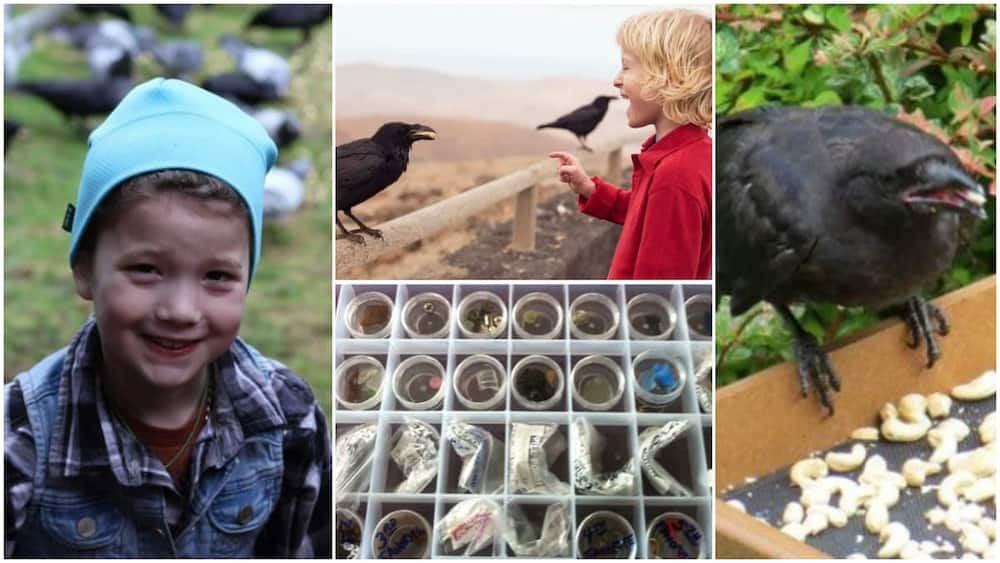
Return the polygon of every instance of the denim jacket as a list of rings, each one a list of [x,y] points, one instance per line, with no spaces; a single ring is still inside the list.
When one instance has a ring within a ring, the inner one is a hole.
[[[239,339],[215,362],[216,382],[212,411],[194,446],[188,491],[182,497],[161,462],[110,415],[94,368],[100,340],[93,320],[88,322],[69,346],[45,359],[5,387],[6,555],[34,557],[181,557],[326,556],[326,547],[314,546],[314,540],[326,544],[330,525],[330,451],[325,419],[307,385],[287,368],[266,358]]]

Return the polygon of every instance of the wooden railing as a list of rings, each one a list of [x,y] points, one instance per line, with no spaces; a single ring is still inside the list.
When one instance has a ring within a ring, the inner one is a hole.
[[[336,265],[338,270],[349,268],[369,263],[384,255],[431,236],[450,227],[464,224],[465,220],[486,210],[509,198],[515,198],[513,228],[511,247],[518,250],[534,250],[536,234],[536,208],[538,200],[538,183],[555,178],[556,162],[552,159],[545,159],[522,169],[380,225],[376,225],[382,232],[382,239],[366,236],[363,244],[340,238],[336,242]],[[606,155],[605,177],[619,181],[622,173],[623,147],[634,140],[623,139],[595,149],[593,154],[577,154],[589,171],[601,156]]]

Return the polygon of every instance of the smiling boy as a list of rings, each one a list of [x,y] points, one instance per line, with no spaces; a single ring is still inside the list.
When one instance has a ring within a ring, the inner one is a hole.
[[[616,40],[622,50],[622,67],[612,83],[629,103],[626,113],[629,126],[635,128],[653,126],[656,133],[643,144],[641,153],[631,156],[634,167],[631,190],[626,191],[597,177],[589,177],[577,159],[569,153],[553,152],[549,156],[559,160],[558,171],[560,179],[579,195],[579,207],[583,213],[624,225],[608,274],[608,279],[709,279],[711,272],[712,227],[711,210],[711,140],[707,133],[712,117],[712,26],[709,18],[683,9],[636,15],[622,23]]]
[[[36,557],[176,557],[327,556],[330,527],[330,451],[325,418],[307,384],[282,364],[266,358],[237,337],[250,283],[260,257],[263,178],[278,156],[274,144],[256,122],[231,103],[183,81],[156,79],[136,87],[90,136],[76,206],[71,209],[70,263],[78,295],[93,302],[94,313],[66,348],[48,357],[5,387],[6,555]]]

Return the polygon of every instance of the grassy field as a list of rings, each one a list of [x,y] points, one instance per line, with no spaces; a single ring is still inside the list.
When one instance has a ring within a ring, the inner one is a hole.
[[[308,380],[328,415],[331,411],[331,195],[332,177],[331,114],[332,27],[329,22],[314,30],[310,43],[297,48],[300,32],[257,29],[242,34],[241,27],[259,7],[225,6],[193,9],[181,31],[172,30],[151,6],[128,6],[136,24],[154,26],[161,37],[196,38],[206,50],[206,65],[196,83],[209,74],[232,70],[235,66],[216,42],[219,35],[230,32],[289,57],[294,76],[286,105],[296,113],[304,128],[303,138],[280,153],[279,165],[303,156],[310,159],[314,169],[307,181],[306,207],[284,223],[264,225],[262,260],[250,292],[241,335],[262,352],[285,363]],[[5,155],[4,190],[5,212],[5,314],[4,369],[8,380],[52,351],[66,345],[90,312],[90,304],[76,296],[67,259],[69,235],[60,228],[66,204],[74,201],[86,148],[86,135],[80,128],[66,124],[60,115],[39,100],[19,94],[7,94],[4,103],[5,115],[21,122],[25,127]],[[35,38],[33,51],[23,62],[18,76],[22,80],[88,76],[86,56],[41,34]],[[137,60],[138,82],[158,75],[158,66],[149,58]],[[99,119],[87,124],[96,128]]]

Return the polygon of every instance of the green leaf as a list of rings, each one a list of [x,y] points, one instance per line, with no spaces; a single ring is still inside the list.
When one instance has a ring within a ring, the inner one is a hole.
[[[811,57],[811,41],[806,41],[794,47],[786,53],[784,58],[785,66],[789,73],[795,75],[799,75]]]
[[[832,6],[827,8],[826,13],[826,20],[839,31],[843,32],[849,30],[851,26],[851,20],[848,8],[841,6]]]
[[[821,25],[824,23],[825,19],[820,7],[811,6],[803,12],[803,19],[809,23],[815,25]]]
[[[755,86],[741,94],[737,99],[732,110],[739,111],[756,107],[763,104],[766,98],[766,91],[764,86]]]
[[[811,101],[804,104],[807,107],[816,107],[828,105],[843,105],[843,102],[839,95],[834,91],[830,90],[824,90],[814,97]]]
[[[973,22],[967,20],[962,23],[961,36],[960,41],[962,45],[969,45],[972,38],[972,33],[973,31],[972,26]]]

